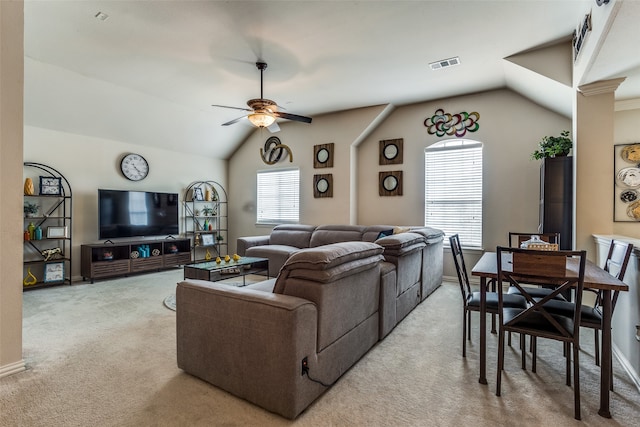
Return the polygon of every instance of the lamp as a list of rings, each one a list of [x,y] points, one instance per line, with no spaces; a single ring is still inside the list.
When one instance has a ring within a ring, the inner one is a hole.
[[[251,123],[257,127],[267,127],[274,123],[275,117],[269,113],[265,111],[257,111],[248,115],[248,118]]]

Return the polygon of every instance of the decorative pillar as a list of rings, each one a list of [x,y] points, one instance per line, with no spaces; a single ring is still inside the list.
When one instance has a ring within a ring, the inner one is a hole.
[[[587,250],[589,259],[595,261],[596,249],[592,238],[593,234],[612,234],[613,226],[613,163],[615,91],[625,78],[619,78],[580,85],[575,96],[573,122],[574,148],[574,192],[575,196],[574,247]]]

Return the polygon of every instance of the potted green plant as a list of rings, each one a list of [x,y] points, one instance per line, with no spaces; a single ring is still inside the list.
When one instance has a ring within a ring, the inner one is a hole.
[[[36,203],[25,202],[24,205],[24,211],[25,217],[32,217],[36,215],[38,211],[39,207]]]
[[[560,132],[560,136],[545,136],[539,144],[539,148],[531,154],[531,158],[536,160],[553,157],[567,156],[572,148],[572,141],[569,137],[569,131],[564,131]]]

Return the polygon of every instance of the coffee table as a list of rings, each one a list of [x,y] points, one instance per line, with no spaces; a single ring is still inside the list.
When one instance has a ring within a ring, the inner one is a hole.
[[[196,279],[212,281],[218,281],[235,277],[243,277],[242,285],[236,286],[246,286],[245,275],[261,273],[266,272],[266,277],[269,278],[268,267],[268,259],[255,257],[243,257],[236,261],[232,260],[228,262],[223,261],[219,263],[212,261],[190,264],[184,266],[184,279]]]

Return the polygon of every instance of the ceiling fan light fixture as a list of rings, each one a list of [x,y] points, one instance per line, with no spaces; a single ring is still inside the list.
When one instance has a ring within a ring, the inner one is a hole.
[[[274,123],[276,119],[274,116],[266,112],[255,112],[247,116],[249,120],[254,126],[259,127],[267,127]]]

